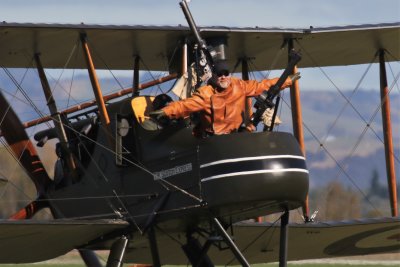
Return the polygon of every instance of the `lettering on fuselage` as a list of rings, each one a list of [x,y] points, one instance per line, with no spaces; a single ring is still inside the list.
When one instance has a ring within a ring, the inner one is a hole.
[[[154,180],[164,179],[165,178],[177,175],[183,173],[192,171],[192,163],[186,163],[188,164],[173,167],[173,168],[168,169],[159,171],[160,172],[154,172]]]

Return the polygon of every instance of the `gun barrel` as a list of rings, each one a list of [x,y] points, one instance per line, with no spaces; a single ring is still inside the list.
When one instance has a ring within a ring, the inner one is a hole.
[[[292,73],[293,69],[297,63],[301,60],[301,55],[298,53],[294,51],[291,51],[290,56],[290,60],[287,66],[275,85],[270,89],[270,94],[274,96],[273,97],[279,94],[280,89],[286,80]]]
[[[301,60],[301,55],[292,50],[290,54],[290,60],[287,66],[275,85],[272,86],[268,91],[264,91],[262,95],[258,96],[256,104],[254,105],[258,110],[253,114],[252,121],[253,125],[257,127],[257,126],[261,119],[262,114],[263,114],[267,107],[273,107],[273,101],[274,97],[278,95],[282,86],[288,77],[291,73],[296,64]]]
[[[204,40],[201,38],[196,25],[194,21],[193,17],[189,9],[186,1],[184,0],[183,0],[179,3],[184,13],[186,19],[189,25],[189,26],[195,37],[196,41],[200,47],[200,48],[205,49],[206,49],[206,45]]]

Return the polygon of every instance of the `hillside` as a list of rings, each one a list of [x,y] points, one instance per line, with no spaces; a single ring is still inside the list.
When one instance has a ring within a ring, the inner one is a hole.
[[[372,174],[376,170],[382,183],[386,184],[386,178],[381,111],[379,105],[379,92],[375,90],[360,90],[351,97],[351,91],[345,91],[346,99],[351,99],[351,103],[347,103],[337,92],[327,91],[314,91],[302,90],[301,94],[303,121],[304,134],[308,163],[311,175],[311,186],[320,186],[337,179],[346,184],[353,183],[342,173],[345,169],[347,174],[361,189],[369,186]],[[400,94],[392,94],[391,99],[391,115],[397,172],[399,171],[400,119]],[[291,100],[286,100],[287,95],[284,95],[285,101],[281,108],[281,116],[284,122],[277,129],[291,132],[291,118],[288,106]]]
[[[387,183],[382,132],[381,111],[379,107],[379,89],[369,90],[361,89],[353,94],[350,90],[339,93],[335,91],[314,91],[302,89],[301,94],[303,121],[308,167],[310,171],[310,186],[311,192],[318,192],[322,188],[326,188],[333,182],[338,182],[352,192],[356,192],[362,198],[369,194],[374,178],[375,184],[386,190]],[[32,198],[32,190],[26,195],[16,187],[28,188],[33,185],[26,185],[25,180],[30,180],[21,173],[2,166],[15,166],[10,158],[3,155],[0,160],[2,177],[18,176],[21,180],[0,189],[2,198],[18,200],[20,207],[27,198]],[[64,86],[56,93],[60,109],[69,104],[92,98],[90,93],[83,94],[79,92],[90,92],[90,83],[83,81],[86,77],[76,76],[74,83],[81,85],[80,90],[75,89],[71,91],[72,97],[66,99],[68,82],[60,82]],[[400,93],[391,93],[391,114],[395,152],[396,171],[399,176],[400,140]],[[283,104],[278,110],[283,122],[276,130],[292,132],[289,94],[285,93],[283,97]],[[47,114],[41,95],[40,83],[29,75],[23,83],[30,84],[30,92],[34,92],[33,100]],[[52,147],[48,145],[43,149],[39,149],[39,153],[46,156],[47,171],[52,174],[54,155]],[[36,113],[18,103],[18,112],[24,121],[37,117]],[[120,89],[112,78],[100,80],[105,92],[110,92]],[[126,78],[122,80],[124,86],[129,86],[131,79]],[[4,88],[13,87],[3,80],[0,85]],[[386,199],[387,195],[381,194],[380,198]],[[11,208],[6,205],[5,213]],[[3,148],[1,154],[7,153]],[[11,197],[18,193],[19,197]],[[384,201],[385,206],[389,205]]]

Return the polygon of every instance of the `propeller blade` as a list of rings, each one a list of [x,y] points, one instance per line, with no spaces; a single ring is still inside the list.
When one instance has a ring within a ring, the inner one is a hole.
[[[39,198],[39,199],[36,200],[30,203],[26,206],[11,216],[10,217],[9,219],[19,220],[30,219],[39,211],[43,208],[48,207],[48,202],[46,201],[44,201]]]
[[[41,196],[45,193],[47,188],[52,181],[49,177],[43,165],[33,144],[30,140],[20,120],[2,93],[0,91],[0,125],[1,133],[12,150],[15,156],[20,162],[35,185],[38,195]]]

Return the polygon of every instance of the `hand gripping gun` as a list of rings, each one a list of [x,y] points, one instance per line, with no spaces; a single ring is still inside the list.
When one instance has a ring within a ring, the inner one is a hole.
[[[283,73],[278,80],[276,84],[272,86],[269,90],[264,90],[263,93],[256,97],[256,102],[253,106],[257,109],[253,114],[251,121],[256,128],[261,119],[263,114],[267,108],[272,108],[276,105],[273,103],[273,99],[280,93],[281,87],[292,72],[292,71],[295,66],[301,59],[301,55],[292,49],[289,55],[289,62]]]

